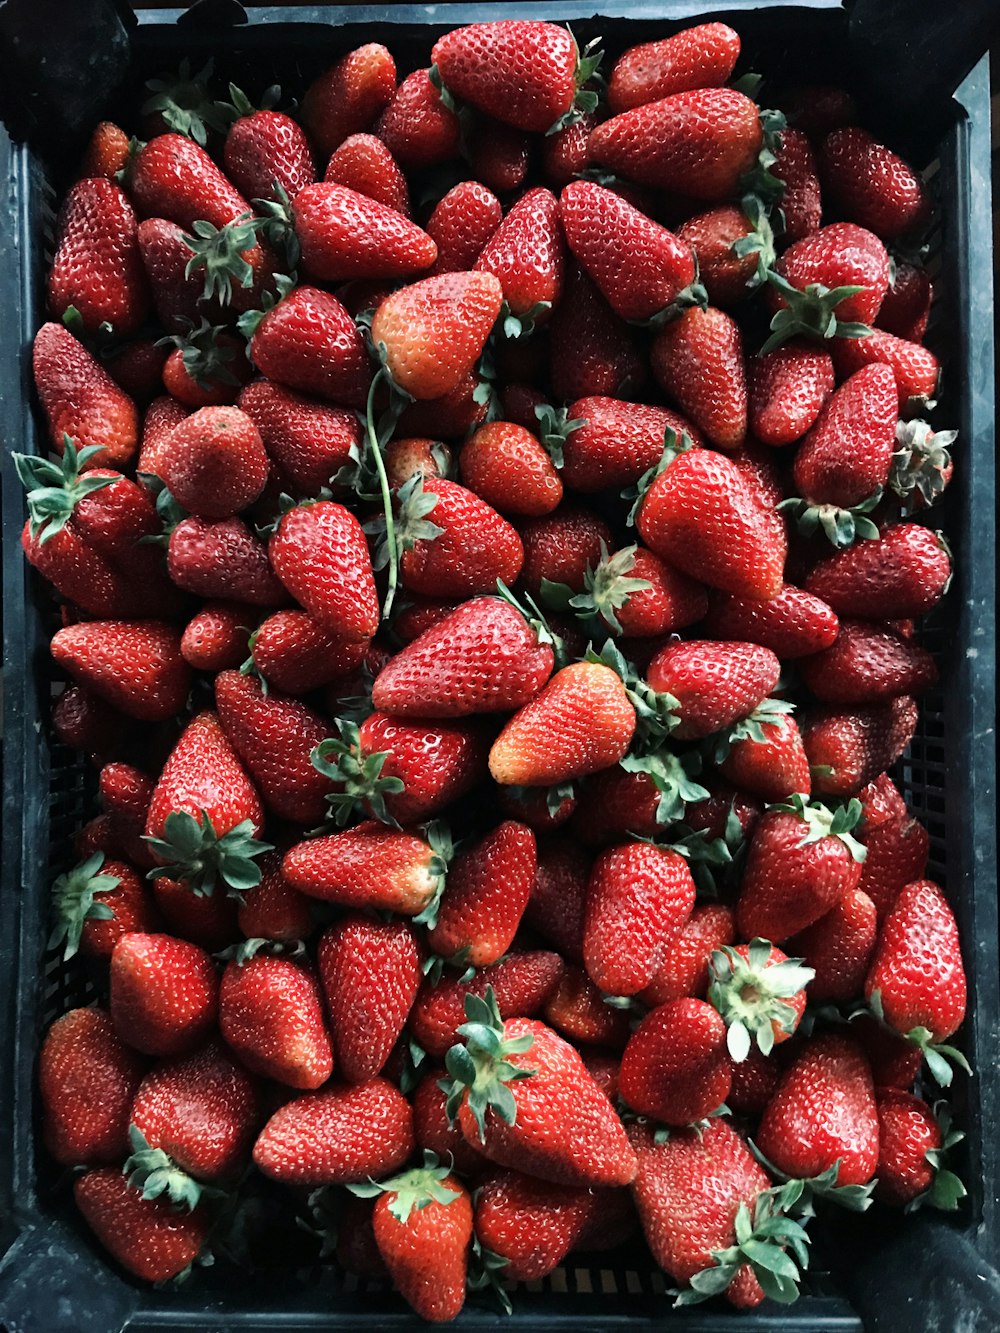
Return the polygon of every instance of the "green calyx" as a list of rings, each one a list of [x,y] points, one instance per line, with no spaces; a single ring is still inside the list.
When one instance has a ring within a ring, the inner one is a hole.
[[[255,937],[245,939],[218,952],[214,955],[219,961],[234,962],[241,968],[261,954],[268,957],[283,957],[291,959],[300,959],[305,957],[305,944],[300,940],[281,941],[263,937]]]
[[[273,197],[269,199],[261,198],[252,200],[259,213],[260,233],[270,245],[283,254],[287,267],[291,270],[295,269],[301,256],[301,247],[296,233],[292,203],[285,189],[275,180],[273,187]]]
[[[273,846],[256,838],[253,822],[245,819],[223,834],[218,834],[208,813],[203,808],[199,820],[186,811],[174,811],[165,818],[163,838],[148,836],[144,838],[154,853],[166,863],[148,872],[149,879],[167,877],[183,881],[196,896],[212,896],[219,882],[227,886],[228,895],[238,897],[261,882],[261,870],[255,859],[265,852],[273,850]]]
[[[190,277],[203,270],[204,286],[202,295],[206,299],[216,298],[223,304],[229,304],[232,299],[234,281],[245,289],[252,287],[254,272],[244,253],[257,245],[257,230],[263,223],[248,213],[219,228],[204,220],[195,221],[192,228],[193,235],[183,235],[183,243],[193,252],[185,267],[185,276]]]
[[[781,134],[787,126],[786,118],[780,111],[769,109],[760,110],[759,117],[763,134],[763,141],[754,166],[741,177],[740,188],[746,194],[752,194],[758,197],[766,207],[770,208],[780,204],[786,189],[786,183],[773,172],[782,143]]]
[[[622,654],[612,640],[608,639],[598,654],[591,646],[582,660],[607,666],[616,672],[626,687],[626,694],[636,713],[637,720],[635,738],[637,752],[645,755],[659,748],[679,723],[677,712],[680,704],[672,695],[655,691],[643,680],[634,667]]]
[[[819,1197],[848,1211],[864,1212],[871,1206],[875,1180],[863,1185],[838,1185],[841,1163],[840,1157],[825,1171],[814,1177],[802,1179],[790,1177],[765,1157],[753,1140],[747,1139],[747,1145],[754,1156],[772,1178],[780,1183],[776,1191],[783,1209],[804,1218],[815,1215],[814,1202]]]
[[[538,433],[541,444],[547,451],[555,467],[561,469],[564,465],[564,446],[569,435],[586,424],[586,418],[570,418],[566,407],[557,408],[547,403],[538,405],[534,409],[539,425]]]
[[[518,314],[512,311],[508,303],[504,300],[497,322],[496,329],[506,338],[515,340],[533,334],[544,316],[552,309],[551,301],[538,301],[522,314]]]
[[[785,700],[774,698],[767,698],[760,703],[752,713],[732,726],[729,730],[718,733],[707,740],[706,745],[709,761],[720,765],[729,753],[733,745],[746,739],[759,744],[767,743],[768,739],[763,730],[765,726],[781,725],[795,710],[795,705]]]
[[[157,346],[173,345],[181,350],[183,365],[189,376],[204,390],[209,390],[219,383],[234,386],[241,384],[231,367],[237,356],[237,349],[220,343],[220,336],[229,332],[222,326],[214,326],[203,316],[197,326],[193,325],[187,333],[170,335],[159,340]]]
[[[43,544],[65,527],[76,507],[84,497],[119,480],[120,474],[109,477],[98,477],[83,471],[84,465],[105,449],[100,445],[88,446],[79,451],[72,437],[63,433],[64,451],[61,459],[51,459],[18,453],[11,455],[19,479],[26,490],[31,535]]]
[[[748,194],[741,202],[741,208],[751,228],[749,232],[735,241],[732,247],[733,253],[740,258],[757,255],[756,269],[746,284],[748,288],[755,289],[766,281],[776,262],[776,254],[773,231],[764,205],[757,194]]]
[[[796,1009],[789,1001],[800,994],[816,974],[798,957],[775,963],[769,962],[772,948],[770,941],[757,938],[750,943],[746,959],[732,947],[724,946],[711,952],[708,1001],[717,1009],[727,1026],[727,1047],[733,1060],[739,1064],[748,1057],[754,1043],[764,1056],[769,1055],[774,1045],[774,1023],[783,1033],[792,1034],[798,1019]]]
[[[958,1067],[969,1076],[973,1073],[972,1069],[965,1055],[955,1046],[934,1041],[933,1033],[926,1027],[918,1026],[903,1034],[886,1021],[880,989],[874,989],[868,1001],[868,1009],[880,1023],[889,1030],[904,1037],[921,1051],[928,1070],[939,1087],[948,1089],[953,1081],[954,1067]]]
[[[691,438],[685,431],[679,436],[669,425],[664,432],[664,449],[658,462],[641,476],[636,484],[621,491],[621,499],[632,502],[626,521],[629,526],[634,526],[640,508],[648,491],[656,480],[680,454],[695,447]]]
[[[574,799],[576,791],[573,781],[566,781],[546,788],[512,785],[505,788],[505,795],[515,801],[530,801],[541,793],[545,794],[545,808],[550,818],[556,818],[565,803]]]
[[[229,86],[230,104],[233,119],[252,116],[257,110],[273,110],[278,104],[281,98],[281,86],[276,84],[268,87],[261,96],[258,103],[254,104],[238,86],[230,81]]]
[[[829,504],[813,504],[803,498],[791,497],[780,502],[775,508],[780,512],[787,512],[801,534],[807,538],[821,531],[835,548],[844,549],[860,539],[875,539],[879,537],[879,529],[869,515],[882,500],[883,492],[879,487],[869,497],[848,509]]]
[[[618,765],[627,772],[647,774],[659,795],[656,807],[656,823],[665,826],[676,823],[684,817],[686,804],[707,799],[710,793],[696,779],[695,775],[700,772],[700,759],[696,752],[675,753],[665,748],[661,748],[647,755],[627,754]]]
[[[513,1125],[516,1120],[516,1103],[510,1084],[534,1075],[538,1071],[516,1067],[507,1058],[528,1051],[535,1040],[530,1033],[514,1039],[505,1039],[503,1023],[492,986],[487,988],[483,998],[468,994],[465,998],[466,1022],[456,1030],[466,1043],[453,1045],[446,1054],[445,1063],[450,1079],[441,1081],[439,1085],[447,1095],[446,1111],[450,1121],[454,1122],[464,1098],[479,1130],[480,1142],[485,1142],[485,1114],[491,1108],[506,1125]]]
[[[844,804],[832,809],[817,801],[811,801],[801,793],[794,793],[784,802],[770,804],[767,809],[796,815],[805,823],[806,829],[798,846],[803,847],[830,836],[838,838],[850,852],[854,860],[862,864],[866,858],[867,850],[851,833],[862,817],[861,802],[855,798]]]
[[[109,892],[120,885],[119,877],[100,873],[104,860],[103,852],[97,852],[55,880],[52,887],[52,910],[54,926],[47,943],[48,949],[64,945],[63,958],[68,961],[78,952],[84,923],[89,920],[112,920],[115,914],[111,907],[97,899],[97,895]]]
[[[626,605],[633,593],[650,590],[653,586],[648,580],[629,576],[633,568],[638,547],[634,545],[622,548],[613,555],[609,554],[606,544],[602,538],[600,543],[601,557],[596,567],[587,569],[585,575],[585,591],[570,598],[568,603],[582,619],[598,616],[616,635],[624,632],[616,613]]]
[[[685,857],[698,891],[699,900],[713,900],[719,897],[720,885],[733,886],[739,874],[746,848],[746,837],[733,803],[729,810],[721,837],[711,838],[704,829],[693,830],[683,823],[678,823],[671,831],[670,849]]]
[[[193,1211],[206,1192],[206,1187],[178,1166],[168,1154],[161,1149],[151,1147],[140,1130],[133,1124],[128,1128],[131,1153],[121,1168],[130,1186],[140,1191],[144,1200],[153,1200],[165,1196],[175,1209]],[[221,1192],[209,1189],[213,1195]]]
[[[232,106],[213,98],[207,87],[213,71],[213,63],[210,59],[198,72],[192,72],[191,62],[185,58],[180,64],[176,78],[150,79],[145,86],[150,95],[141,108],[142,115],[159,114],[169,129],[190,138],[202,147],[206,146],[209,129],[224,134],[233,120]]]
[[[760,349],[759,355],[764,356],[793,337],[802,336],[817,340],[825,340],[833,337],[860,338],[870,336],[871,330],[869,326],[859,322],[843,321],[837,317],[836,308],[842,301],[865,290],[863,286],[845,285],[830,289],[819,283],[808,284],[804,290],[799,290],[773,269],[767,272],[767,279],[784,297],[786,305],[773,316],[770,326],[771,335]]]
[[[153,495],[156,512],[161,524],[161,532],[139,538],[140,544],[158,545],[164,547],[168,546],[170,536],[176,526],[188,516],[187,512],[175,499],[162,479],[155,474],[139,472],[136,479]]]
[[[482,1245],[478,1237],[474,1234],[468,1267],[467,1286],[470,1291],[487,1291],[493,1294],[505,1314],[509,1315],[514,1313],[510,1295],[502,1281],[503,1272],[509,1264],[509,1259],[490,1250]]]
[[[556,668],[558,669],[568,664],[568,656],[563,640],[550,626],[543,612],[530,594],[524,594],[524,600],[528,609],[517,599],[502,579],[497,579],[497,595],[521,614],[534,633],[539,644],[552,646]],[[543,594],[548,581],[543,579]],[[550,584],[550,587],[562,586]]]
[[[347,1189],[357,1197],[372,1198],[384,1193],[392,1196],[388,1212],[404,1225],[414,1211],[422,1210],[432,1203],[448,1205],[461,1196],[459,1191],[448,1188],[444,1183],[451,1173],[450,1167],[440,1165],[436,1154],[425,1149],[422,1165],[403,1172],[383,1182],[368,1181],[347,1185]]]
[[[704,310],[708,309],[709,301],[707,289],[700,280],[700,270],[695,256],[695,276],[692,282],[679,290],[666,306],[645,319],[628,321],[635,326],[655,331],[679,318],[685,310],[696,307]]]
[[[764,1190],[755,1201],[752,1215],[747,1203],[741,1203],[734,1220],[735,1243],[725,1249],[713,1252],[714,1265],[692,1276],[688,1287],[675,1292],[675,1307],[696,1304],[725,1292],[742,1266],[749,1264],[766,1296],[782,1304],[792,1304],[797,1298],[801,1273],[807,1268],[809,1238],[802,1224],[789,1215],[789,1195],[785,1188]]]
[[[236,323],[237,332],[250,343],[262,321],[294,288],[296,283],[294,270],[289,274],[275,274],[273,278],[275,291],[264,290],[261,294],[261,308],[248,310],[242,313]]]
[[[315,768],[341,788],[327,796],[330,817],[337,826],[346,827],[356,813],[367,808],[373,817],[394,827],[399,827],[398,822],[387,810],[385,797],[403,792],[405,784],[399,777],[381,775],[389,752],[364,753],[357,724],[340,718],[337,722],[341,739],[328,738],[314,748],[310,757]]]
[[[893,455],[888,485],[910,511],[919,508],[921,502],[928,508],[939,501],[948,483],[952,461],[949,449],[957,437],[958,431],[934,431],[926,421],[917,419],[898,423],[896,429],[897,448]]]
[[[571,30],[567,26],[577,57],[575,76],[576,91],[571,107],[551,125],[545,133],[549,137],[577,122],[584,115],[594,112],[598,108],[599,97],[598,90],[586,87],[592,80],[603,83],[597,72],[604,56],[604,51],[598,47],[602,39],[598,37],[591,40],[581,53]]]
[[[431,849],[432,855],[428,865],[428,872],[434,878],[435,886],[428,901],[421,911],[414,919],[415,923],[426,925],[430,931],[436,926],[441,900],[445,889],[448,871],[455,850],[449,827],[443,821],[435,820],[424,826],[422,832]]]
[[[933,1170],[933,1178],[930,1187],[907,1204],[903,1210],[908,1213],[927,1206],[943,1211],[955,1211],[967,1192],[962,1180],[946,1166],[949,1152],[965,1138],[963,1132],[952,1129],[951,1109],[943,1100],[933,1106],[933,1113],[937,1121],[941,1137],[941,1146],[926,1150],[925,1158]]]

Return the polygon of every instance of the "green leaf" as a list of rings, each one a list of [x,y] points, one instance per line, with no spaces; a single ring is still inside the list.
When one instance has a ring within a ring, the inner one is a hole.
[[[144,839],[163,864],[148,873],[148,879],[167,877],[184,881],[196,896],[212,896],[219,881],[225,884],[231,896],[238,896],[243,891],[260,883],[261,873],[255,858],[274,849],[272,845],[257,839],[252,822],[246,819],[221,835],[217,833],[208,812],[202,809],[198,820],[187,811],[173,811],[164,819],[164,838],[148,836]]]

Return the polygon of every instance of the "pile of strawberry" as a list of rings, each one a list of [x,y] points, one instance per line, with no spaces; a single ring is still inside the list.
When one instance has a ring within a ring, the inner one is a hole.
[[[918,250],[932,207],[920,177],[857,124],[854,102],[834,87],[778,89],[781,112],[758,110],[753,76],[732,84],[738,34],[715,22],[624,52],[605,83],[564,28],[508,20],[449,32],[399,85],[391,52],[374,43],[349,53],[306,90],[298,117],[210,96],[207,72],[152,86],[140,144],[102,123],[62,212],[33,370],[55,457],[17,460],[29,493],[23,549],[61,601],[51,656],[71,681],[55,705],[54,734],[96,765],[103,809],[78,833],[79,864],[54,885],[55,942],[93,971],[104,999],[54,1022],[39,1061],[45,1144],[57,1162],[79,1167],[75,1202],[97,1237],[127,1270],[152,1282],[173,1278],[222,1237],[252,1190],[275,1181],[306,1218],[339,1217],[337,1261],[354,1273],[385,1274],[425,1318],[454,1318],[471,1286],[542,1278],[572,1252],[611,1249],[641,1233],[686,1303],[723,1293],[736,1306],[795,1299],[815,1203],[957,1206],[964,1189],[942,1160],[955,1139],[927,1091],[949,1082],[966,996],[956,925],[942,890],[926,877],[928,837],[887,774],[913,737],[919,695],[938,675],[914,628],[947,591],[950,555],[922,515],[950,480],[949,433],[926,424],[939,364],[922,343],[933,293]]]

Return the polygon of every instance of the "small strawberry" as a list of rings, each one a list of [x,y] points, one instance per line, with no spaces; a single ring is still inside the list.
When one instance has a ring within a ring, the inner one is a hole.
[[[952,1130],[948,1109],[943,1102],[933,1108],[920,1098],[902,1090],[880,1087],[875,1090],[880,1130],[880,1146],[875,1197],[886,1203],[911,1211],[926,1204],[945,1211],[954,1211],[967,1193],[960,1179],[945,1166],[948,1152],[963,1139],[961,1132]]]
[[[677,739],[696,739],[721,730],[750,715],[770,693],[778,681],[780,663],[773,652],[757,644],[699,640],[669,644],[654,657],[646,672],[647,683],[657,692],[671,697],[671,708],[678,720],[671,734]]]
[[[721,746],[728,751],[718,763],[720,772],[728,782],[769,802],[788,800],[796,792],[808,796],[812,787],[809,763],[797,724],[777,701],[765,700],[752,714],[729,733]]]
[[[488,422],[481,426],[463,447],[459,457],[459,474],[464,485],[502,514],[513,518],[543,516],[556,509],[563,497],[563,483],[551,457],[531,431],[508,420]]]
[[[425,477],[446,477],[451,474],[452,452],[442,441],[418,437],[410,438],[396,436],[385,448],[383,456],[388,481],[391,488],[397,492],[416,472]]]
[[[830,647],[836,639],[839,625],[836,615],[821,598],[785,582],[777,596],[765,602],[722,592],[713,593],[701,627],[703,632],[719,639],[739,639],[762,645],[783,659],[806,657]]]
[[[623,1049],[629,1037],[629,1014],[627,1010],[605,1003],[605,996],[591,980],[583,968],[575,965],[567,965],[545,1004],[542,1014],[544,1021],[579,1048],[592,1043],[618,1051]]]
[[[212,1218],[206,1206],[201,1204],[193,1212],[179,1213],[165,1199],[147,1200],[138,1189],[131,1187],[117,1168],[103,1168],[89,1171],[76,1179],[73,1188],[75,1202],[88,1225],[108,1252],[129,1272],[146,1282],[163,1283],[175,1278],[194,1263],[206,1242]]]
[[[282,858],[278,852],[264,854],[261,860],[261,883],[246,891],[238,909],[238,926],[246,938],[262,938],[288,943],[307,938],[313,933],[314,925],[312,906],[307,896],[298,892],[283,875],[281,868]]]
[[[171,580],[180,588],[204,598],[232,600],[255,607],[271,607],[285,605],[290,597],[270,566],[266,547],[239,517],[211,521],[190,516],[182,520],[171,532],[168,545],[167,564]]]
[[[872,899],[881,925],[900,893],[907,884],[923,878],[926,872],[929,848],[929,836],[925,827],[916,819],[908,815],[904,809],[903,813],[873,827],[867,820],[860,836],[868,851],[858,887]],[[864,808],[864,792],[860,796]]]
[[[637,483],[644,473],[657,465],[663,453],[665,437],[670,430],[678,438],[686,434],[697,444],[702,438],[682,417],[666,408],[624,402],[614,398],[593,396],[577,399],[566,411],[567,420],[564,424],[546,416],[542,420],[543,434],[564,434],[563,455],[563,476],[565,484],[578,491],[590,492]]]
[[[250,608],[235,602],[210,601],[205,603],[188,622],[182,635],[180,649],[182,657],[192,668],[213,673],[223,670],[239,667],[246,658],[249,632],[257,614]]]
[[[52,889],[54,927],[48,941],[48,948],[63,945],[63,957],[67,960],[79,952],[84,957],[108,959],[121,935],[131,932],[145,932],[157,929],[158,921],[156,910],[148,890],[135,870],[124,862],[106,859],[102,853],[97,852],[69,871],[57,877]]]
[[[692,248],[698,262],[699,277],[713,305],[727,308],[745,300],[764,279],[776,260],[773,236],[770,225],[759,201],[755,196],[747,196],[742,207],[721,205],[687,219],[678,229],[678,237]]]
[[[940,374],[940,363],[934,353],[918,344],[898,337],[875,327],[866,338],[838,340],[833,349],[833,358],[839,375],[843,380],[871,364],[886,364],[893,372],[897,388],[899,412],[909,415],[925,408],[937,393]]]
[[[723,946],[712,953],[709,963],[708,1001],[718,1010],[727,1028],[727,1048],[736,1065],[742,1064],[753,1054],[754,1046],[762,1055],[769,1056],[774,1046],[787,1042],[797,1029],[806,1006],[806,988],[813,976],[812,968],[802,966],[803,959],[790,957],[764,939],[756,938],[749,943],[733,947]]]
[[[404,588],[426,596],[462,598],[495,591],[498,579],[510,586],[516,581],[523,564],[523,547],[517,532],[495,509],[465,487],[442,477],[414,478],[400,493],[396,536],[401,545],[400,574]]]
[[[574,263],[570,266],[562,299],[551,320],[549,332],[550,380],[556,397],[567,402],[594,395],[606,395],[613,399],[630,396],[641,388],[647,378],[646,366],[634,333],[616,313],[583,268]],[[566,415],[571,418],[576,414],[570,409]]]
[[[63,452],[66,437],[73,440],[79,451],[92,446],[101,450],[92,465],[114,467],[128,463],[136,453],[139,431],[138,414],[134,403],[117,385],[95,358],[61,324],[45,323],[35,336],[32,350],[34,382],[49,425],[49,440],[57,453]]]
[[[596,111],[580,113],[578,118],[552,134],[546,136],[542,148],[542,159],[544,175],[549,184],[558,189],[566,186],[583,175],[588,165],[588,146],[589,136],[598,121]]]
[[[651,350],[651,363],[654,375],[663,388],[674,398],[711,443],[720,448],[735,449],[745,440],[747,423],[747,392],[743,366],[742,344],[738,327],[728,315],[716,309],[691,308],[660,331]]]
[[[173,626],[159,621],[90,621],[60,629],[53,637],[50,647],[54,660],[75,678],[127,715],[145,721],[163,720],[182,710],[186,702],[191,680],[190,669],[179,653],[180,634]]]
[[[441,165],[458,156],[460,145],[460,122],[450,102],[443,98],[441,90],[425,68],[409,74],[394,92],[376,127],[377,135],[387,146],[398,163],[407,171]]]
[[[799,439],[813,426],[834,388],[833,361],[828,353],[803,341],[794,340],[750,361],[747,370],[749,402],[749,424],[754,437],[766,445],[781,446]]]
[[[476,270],[493,273],[500,281],[505,301],[511,316],[526,328],[541,320],[560,301],[563,286],[564,256],[559,203],[549,190],[540,188],[527,191],[509,211],[481,252],[474,266]]]
[[[901,523],[892,526],[878,538],[862,541],[849,548],[821,558],[806,578],[806,589],[823,599],[839,614],[877,620],[894,620],[924,615],[936,606],[947,589],[951,575],[950,555],[940,535],[917,523]]]
[[[248,315],[240,322],[243,330],[250,338],[249,353],[255,365],[270,380],[289,389],[311,394],[350,407],[362,407],[367,396],[371,374],[360,333],[345,307],[332,295],[315,287],[304,285],[293,289],[257,321]]]
[[[79,175],[80,179],[99,177],[114,179],[119,171],[125,168],[129,155],[129,135],[120,127],[112,121],[100,121],[92,133],[81,161]]]
[[[223,149],[223,164],[228,177],[247,200],[272,199],[277,196],[276,185],[289,199],[294,199],[300,190],[316,179],[315,167],[308,141],[301,127],[288,115],[275,111],[266,105],[261,109],[255,108],[241,91],[230,83],[233,110],[238,114],[228,129]]]
[[[325,628],[341,639],[371,639],[379,625],[379,610],[369,554],[361,525],[352,513],[332,501],[322,500],[296,505],[282,516],[269,542],[268,551],[273,570],[300,604]]]
[[[432,269],[433,274],[471,270],[482,251],[500,224],[502,217],[502,208],[494,193],[479,181],[462,181],[446,193],[436,204],[426,224],[425,230],[437,244],[439,253]]]
[[[918,695],[935,684],[939,675],[932,655],[896,632],[889,625],[843,619],[840,623],[838,637],[830,647],[801,660],[799,667],[803,681],[816,697],[824,702],[840,704],[880,702],[903,694]]]
[[[512,1170],[492,1172],[476,1195],[475,1232],[480,1245],[503,1260],[502,1278],[512,1281],[531,1281],[545,1276],[554,1270],[575,1246],[597,1206],[597,1199],[593,1191],[541,1181]]]
[[[196,945],[166,935],[134,933],[123,936],[115,946],[110,963],[110,1012],[118,1035],[132,1048],[145,1054],[165,1057],[189,1053],[203,1043],[214,1028],[218,1010],[218,981],[211,957]]]
[[[877,327],[913,343],[921,343],[926,333],[933,297],[933,285],[926,271],[912,263],[897,259],[895,269],[876,321]]]
[[[725,23],[712,22],[683,29],[671,37],[631,47],[616,62],[608,85],[608,100],[611,111],[615,114],[685,91],[710,87],[721,87],[729,80],[740,52],[740,36]]]
[[[428,944],[435,953],[444,958],[458,958],[475,968],[496,962],[510,947],[531,893],[536,867],[536,847],[534,835],[529,828],[514,821],[505,821],[474,845],[461,851],[451,866],[435,924],[428,934]]]
[[[301,118],[321,160],[325,162],[342,141],[352,134],[367,130],[392,99],[396,88],[396,72],[394,60],[387,48],[379,43],[368,43],[350,51],[309,85],[302,100]]]
[[[251,419],[236,407],[206,407],[194,412],[174,429],[165,448],[161,474],[172,495],[181,506],[198,516],[211,519],[228,517],[250,505],[262,493],[267,477],[268,461],[260,435]]]
[[[158,470],[166,451],[166,443],[174,427],[189,414],[185,406],[168,395],[164,394],[155,398],[147,408],[143,418],[141,446],[136,465],[137,480],[148,486],[143,476],[158,476]]]
[[[153,217],[139,223],[137,233],[140,253],[151,291],[153,305],[158,318],[170,334],[181,334],[198,323],[205,311],[203,275],[187,271],[192,259],[192,252],[185,240],[186,232],[182,226],[165,218]]]
[[[532,596],[540,596],[544,581],[563,584],[575,593],[584,592],[587,571],[597,565],[601,558],[602,548],[612,545],[611,532],[604,520],[590,510],[564,504],[551,514],[523,523],[520,530],[524,551],[524,564],[521,574],[522,584]]]
[[[780,200],[783,240],[793,243],[819,231],[822,224],[823,201],[816,159],[809,137],[801,129],[784,127],[778,136],[781,145],[775,148],[775,160],[769,169],[769,174],[784,185]]]
[[[135,332],[145,319],[149,304],[149,292],[137,239],[137,224],[134,211],[124,191],[110,179],[101,177],[77,181],[65,198],[57,224],[57,247],[48,278],[48,303],[50,312],[59,320],[75,310],[80,328],[93,336],[103,324],[119,337]]]
[[[832,1001],[849,1001],[860,993],[875,948],[877,931],[877,915],[874,903],[860,887],[841,898],[828,913],[788,942],[789,951],[801,956],[816,974],[809,988],[810,1000],[817,1002]]]
[[[323,180],[367,197],[410,218],[410,207],[406,179],[388,148],[381,140],[370,134],[355,134],[347,138],[335,151],[327,165]]]
[[[519,189],[525,182],[531,161],[532,139],[528,133],[486,115],[480,115],[470,119],[471,128],[466,143],[461,146],[468,165],[469,174],[482,181],[490,189],[500,194],[509,194]]]
[[[922,232],[929,220],[931,209],[926,187],[905,161],[860,128],[853,126],[835,130],[823,142],[820,154],[820,167],[824,190],[841,216],[869,229],[885,240],[894,240],[905,234]]]
[[[900,696],[883,704],[854,706],[849,708],[820,707],[804,713],[800,729],[813,775],[813,789],[816,794],[832,796],[851,796],[897,760],[909,745],[917,725],[917,704],[910,696]]]
[[[735,929],[732,910],[719,904],[695,905],[680,933],[665,953],[663,963],[651,982],[639,995],[640,1002],[652,1008],[689,996],[704,998],[709,984],[709,960],[714,951],[734,942]]]
[[[180,134],[168,133],[158,135],[145,144],[134,159],[131,169],[130,191],[138,212],[145,217],[163,217],[190,230],[196,221],[203,220],[218,228],[253,210],[200,145]]]

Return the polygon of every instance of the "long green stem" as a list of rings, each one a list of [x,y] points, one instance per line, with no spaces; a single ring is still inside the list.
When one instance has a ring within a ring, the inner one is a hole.
[[[386,537],[388,556],[388,587],[383,609],[383,618],[389,618],[398,582],[399,553],[397,544],[391,491],[384,465],[381,442],[374,418],[374,403],[378,385],[383,380],[389,381],[383,366],[373,377],[367,400],[366,415],[366,427],[368,443],[374,459],[381,489],[386,527]],[[383,431],[392,432],[404,405],[398,401],[395,395],[391,395],[389,408],[383,423]]]

